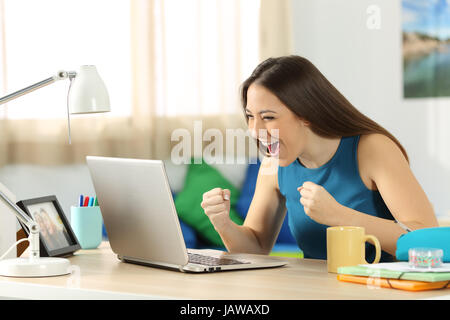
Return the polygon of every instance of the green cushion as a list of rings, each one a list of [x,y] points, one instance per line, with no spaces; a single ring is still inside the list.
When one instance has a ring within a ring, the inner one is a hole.
[[[244,222],[235,209],[235,205],[239,198],[239,191],[214,168],[203,161],[201,164],[195,164],[193,158],[188,168],[183,190],[178,193],[175,199],[175,204],[177,212],[181,220],[195,229],[201,239],[214,246],[224,246],[222,240],[207,216],[204,212],[201,203],[203,199],[203,194],[208,191],[215,188],[229,189],[231,191],[230,216],[231,220],[240,225]]]
[[[292,258],[296,258],[303,259],[304,257],[303,253],[302,251],[294,252],[285,252],[273,251],[270,254],[270,256],[289,257]]]

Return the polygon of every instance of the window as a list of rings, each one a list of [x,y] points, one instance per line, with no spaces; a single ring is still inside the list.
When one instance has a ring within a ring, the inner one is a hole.
[[[154,0],[155,37],[154,42],[156,74],[156,107],[156,115],[163,116],[230,114],[238,112],[239,100],[239,86],[258,64],[258,32],[259,0]],[[132,83],[130,19],[130,0],[0,0],[4,5],[4,37],[0,40],[4,45],[0,79],[5,79],[3,96],[54,75],[58,70],[77,71],[80,65],[89,64],[96,66],[109,91],[112,112],[103,116],[112,117],[130,116],[132,111]],[[8,103],[7,117],[11,119],[44,118],[66,118],[66,103],[69,81],[60,81]]]
[[[157,79],[157,103],[156,114],[166,116],[228,114],[236,113],[239,105],[239,86],[250,74],[258,62],[258,21],[260,0],[160,0],[155,2],[155,10],[157,30],[155,30]]]
[[[131,114],[131,72],[130,49],[130,1],[119,0],[3,0],[4,11],[3,32],[4,56],[0,61],[4,64],[1,69],[5,73],[0,79],[5,79],[7,83],[2,85],[2,96],[13,92],[54,75],[60,70],[77,71],[80,65],[90,64],[96,66],[109,91],[112,112],[105,115],[109,117],[125,116]],[[7,117],[11,119],[44,118],[61,118],[66,116],[69,81],[60,81],[8,103]]]

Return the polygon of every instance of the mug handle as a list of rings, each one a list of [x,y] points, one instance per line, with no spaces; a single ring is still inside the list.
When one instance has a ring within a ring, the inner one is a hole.
[[[379,263],[379,262],[381,255],[381,249],[380,244],[378,240],[375,236],[371,235],[365,235],[364,238],[364,242],[371,242],[375,247],[376,251],[376,255],[374,260],[372,263],[372,264]],[[365,264],[369,264],[365,259],[363,260],[367,263]]]

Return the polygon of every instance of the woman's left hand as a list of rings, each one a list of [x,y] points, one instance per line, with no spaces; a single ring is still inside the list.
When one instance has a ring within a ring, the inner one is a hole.
[[[308,181],[296,189],[300,192],[300,202],[304,207],[305,213],[313,220],[321,224],[332,226],[338,224],[339,218],[339,209],[341,205],[331,196],[325,188],[312,182]]]

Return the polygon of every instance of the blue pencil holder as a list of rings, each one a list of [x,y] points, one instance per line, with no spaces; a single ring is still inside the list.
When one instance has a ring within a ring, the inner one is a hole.
[[[93,249],[97,248],[100,244],[102,240],[102,218],[101,211],[99,206],[84,207],[72,206],[71,209],[71,225],[74,232],[82,249]]]

